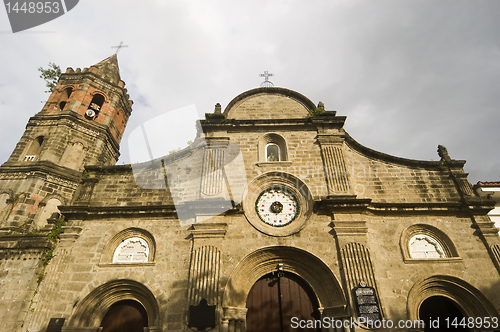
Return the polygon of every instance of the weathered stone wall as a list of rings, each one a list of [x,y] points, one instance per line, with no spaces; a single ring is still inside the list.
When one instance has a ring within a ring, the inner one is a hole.
[[[433,214],[427,212],[420,215],[411,214],[389,213],[363,214],[358,215],[339,213],[334,216],[336,220],[366,220],[367,232],[367,243],[370,250],[377,282],[381,296],[380,300],[387,318],[392,320],[407,319],[407,301],[410,290],[418,282],[433,276],[454,276],[468,283],[482,292],[496,308],[500,308],[500,300],[497,294],[500,284],[498,273],[486,249],[485,245],[472,226],[471,219],[467,217],[440,213]],[[429,225],[437,228],[447,235],[456,247],[459,256],[454,259],[439,261],[434,260],[430,261],[422,260],[405,262],[401,246],[409,243],[401,243],[401,237],[404,230],[408,227],[416,224]]]
[[[138,219],[132,218],[118,218],[114,219],[88,221],[72,220],[67,227],[67,232],[76,227],[83,229],[77,239],[63,238],[54,253],[54,258],[47,268],[47,277],[43,282],[34,304],[35,309],[30,319],[29,329],[37,330],[46,325],[51,317],[65,317],[69,319],[78,308],[78,304],[94,289],[112,280],[123,279],[135,280],[146,286],[156,296],[165,325],[170,330],[181,330],[186,307],[187,284],[191,247],[191,241],[187,239],[189,232],[186,227],[181,227],[175,219],[157,218]],[[130,227],[141,228],[155,235],[156,251],[153,263],[113,265],[105,262],[112,258],[114,250],[108,251],[107,247],[113,236]]]
[[[0,331],[24,331],[27,317],[34,310],[32,301],[36,295],[38,283],[41,277],[43,269],[43,262],[50,245],[44,236],[32,235],[13,235],[0,238]]]
[[[40,203],[52,197],[59,199],[61,202],[66,204],[70,202],[77,187],[77,183],[56,177],[35,172],[19,172],[17,173],[0,173],[0,187],[3,192],[9,193],[9,199],[1,214],[0,227],[19,227],[26,231],[32,229],[32,224],[40,210]]]
[[[345,148],[345,156],[349,177],[354,193],[360,197],[371,198],[374,202],[413,203],[448,202],[457,202],[459,199],[459,195],[455,186],[451,178],[445,168],[431,167],[412,167],[407,165],[384,161],[376,158],[364,155],[347,146]]]
[[[92,206],[110,207],[125,206],[169,205],[173,204],[172,198],[167,190],[163,189],[151,189],[142,187],[136,183],[133,171],[129,164],[124,166],[115,166],[108,168],[103,172],[95,172],[92,168],[89,172],[90,179],[97,179],[92,190],[92,195],[88,203]],[[155,178],[165,188],[164,178],[160,168],[159,173]],[[76,203],[81,202],[77,192]],[[84,182],[88,180],[84,178]]]

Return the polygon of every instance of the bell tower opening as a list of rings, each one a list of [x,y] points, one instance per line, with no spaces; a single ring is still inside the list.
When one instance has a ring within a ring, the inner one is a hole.
[[[424,332],[437,331],[471,331],[459,323],[466,317],[463,313],[458,304],[444,296],[432,296],[423,301],[419,310],[419,319],[425,322]],[[451,325],[454,321],[457,325]]]
[[[63,111],[67,103],[67,102],[73,91],[73,87],[69,87],[64,89],[61,96],[59,100],[58,106],[60,111]]]
[[[133,300],[124,300],[115,303],[112,305],[104,317],[100,326],[102,327],[102,332],[144,332],[144,327],[148,327],[148,321],[147,312],[141,304]]]
[[[27,152],[25,156],[24,161],[34,161],[35,159],[38,155],[40,153],[41,147],[44,141],[44,137],[43,136],[39,136],[33,140],[30,147]]]
[[[95,94],[85,114],[86,118],[94,120],[95,119],[96,119],[104,103],[105,99],[101,94]]]
[[[264,276],[257,281],[251,289],[247,298],[247,307],[248,309],[246,323],[247,327],[246,332],[259,332],[263,331],[272,332],[313,331],[321,331],[321,327],[313,328],[304,328],[298,327],[292,328],[292,318],[297,319],[297,322],[311,320],[320,320],[320,315],[318,309],[319,305],[313,292],[309,285],[301,278],[294,274],[282,271],[278,271]]]

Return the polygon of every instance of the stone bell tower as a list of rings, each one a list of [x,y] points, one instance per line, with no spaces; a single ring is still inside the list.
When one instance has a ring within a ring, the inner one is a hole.
[[[56,165],[78,171],[83,170],[83,165],[110,165],[115,164],[119,156],[119,145],[128,119],[131,113],[131,104],[124,82],[120,78],[116,54],[88,68],[74,70],[69,68],[62,74],[54,91],[41,111],[29,120],[25,132],[8,161],[2,166],[18,166],[41,162],[49,162]]]
[[[69,203],[82,178],[85,165],[114,165],[119,158],[119,144],[132,110],[132,103],[119,73],[117,58],[115,54],[88,68],[74,70],[70,67],[60,77],[56,87],[41,111],[29,119],[24,133],[7,162],[0,167],[0,229],[30,228],[33,223],[38,227],[43,226],[50,211],[45,211],[49,205],[53,211],[55,206]]]

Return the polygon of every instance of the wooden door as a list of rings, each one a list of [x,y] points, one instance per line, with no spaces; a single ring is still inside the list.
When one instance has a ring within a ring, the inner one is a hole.
[[[470,330],[465,326],[467,319],[463,320],[465,316],[459,307],[454,301],[442,296],[432,296],[423,301],[419,310],[419,318],[424,321],[425,325],[424,332],[439,331],[454,331],[469,332]],[[459,323],[465,323],[464,325],[450,325],[454,322]],[[448,319],[450,326],[447,326],[446,319]],[[430,326],[432,325],[431,321],[434,322],[434,326]]]
[[[250,292],[247,299],[247,308],[248,308],[246,325],[247,327],[247,332],[278,332],[321,331],[318,329],[296,328],[292,329],[291,324],[292,316],[304,321],[311,320],[320,319],[319,314],[317,311],[318,306],[313,293],[309,286],[301,279],[297,276],[289,273],[285,273],[280,276],[276,273],[264,276],[255,283]]]
[[[132,300],[123,300],[125,301],[120,301],[112,305],[102,320],[101,327],[103,327],[102,332],[144,332],[144,327],[148,327],[148,321],[147,314],[143,306],[137,302]]]

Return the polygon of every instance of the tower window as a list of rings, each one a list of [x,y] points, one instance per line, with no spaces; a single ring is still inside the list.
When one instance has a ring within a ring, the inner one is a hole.
[[[60,110],[62,111],[66,105],[68,100],[71,95],[73,91],[73,88],[71,87],[67,87],[69,88],[64,89],[60,98],[59,97],[59,101],[58,105]]]
[[[86,117],[93,120],[96,119],[104,103],[105,99],[102,95],[98,94],[95,94],[85,114]]]
[[[42,144],[44,140],[44,136],[39,136],[33,140],[29,149],[25,157],[24,161],[34,161],[37,156],[40,152]]]

